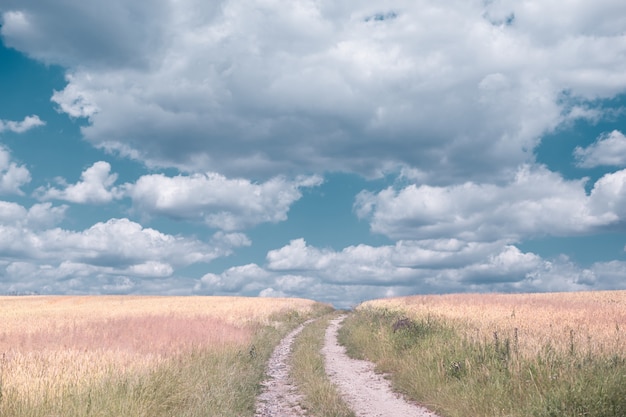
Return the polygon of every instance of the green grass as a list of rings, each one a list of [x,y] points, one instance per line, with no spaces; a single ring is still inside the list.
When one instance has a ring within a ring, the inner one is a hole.
[[[325,331],[331,318],[337,314],[329,314],[312,323],[307,325],[294,342],[291,366],[292,368],[291,374],[304,398],[301,405],[308,411],[309,415],[317,417],[354,417],[354,414],[340,396],[335,387],[327,378],[324,367],[324,359],[320,351],[323,346]]]
[[[266,363],[274,348],[285,334],[309,317],[295,312],[291,312],[275,319],[282,325],[259,327],[249,347],[217,350],[197,350],[174,358],[153,370],[139,374],[120,374],[119,370],[112,369],[109,377],[88,385],[67,387],[60,396],[30,400],[18,397],[9,391],[0,389],[0,417],[117,417],[121,416],[144,417],[228,417],[253,416],[255,411],[255,400],[260,391],[260,383],[264,379]],[[312,315],[319,315],[327,312],[329,307],[319,306]]]
[[[469,415],[477,417],[528,417],[622,417],[626,416],[626,359],[622,356],[590,356],[574,352],[558,353],[548,345],[535,358],[517,358],[514,344],[509,340],[492,340],[474,344],[460,336],[455,324],[438,318],[426,317],[412,321],[412,325],[394,332],[392,328],[400,316],[393,311],[361,309],[349,316],[339,334],[340,342],[347,347],[349,356],[375,361],[380,372],[390,373],[395,389],[446,417],[464,417]]]

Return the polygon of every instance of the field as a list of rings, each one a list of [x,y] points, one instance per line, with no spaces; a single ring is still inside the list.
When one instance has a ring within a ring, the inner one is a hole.
[[[330,306],[308,300],[223,297],[196,297],[74,296],[38,297],[0,297],[0,417],[109,417],[128,416],[149,417],[252,416],[268,358],[279,340],[290,330],[310,317],[322,318],[307,326],[295,342],[291,363],[293,377],[304,394],[303,405],[314,415],[352,415],[324,374],[320,351],[324,331],[333,310]],[[464,294],[394,298],[366,301],[349,314],[339,336],[351,356],[372,360],[392,381],[395,388],[409,398],[425,405],[444,417],[625,417],[626,409],[626,291],[532,294]]]
[[[580,353],[592,355],[616,354],[623,353],[626,346],[626,291],[608,291],[600,292],[517,294],[457,294],[433,296],[417,296],[376,300],[364,303],[362,307],[373,307],[401,311],[412,317],[440,317],[453,320],[461,324],[461,328],[465,337],[475,342],[494,340],[494,336],[505,342],[508,339],[516,353],[528,357],[538,354],[548,345],[557,352]]]
[[[445,416],[626,416],[626,291],[594,292],[534,294],[465,294],[430,296],[417,296],[376,300],[363,303],[349,319],[340,336],[352,355],[371,359],[377,363],[381,371],[390,373],[397,389],[414,399],[432,407]]]
[[[267,358],[275,344],[285,332],[305,318],[329,308],[309,300],[219,297],[146,297],[124,296],[82,297],[59,296],[55,297],[0,297],[0,416],[44,416],[131,415],[135,416],[184,415],[252,415],[254,400]]]

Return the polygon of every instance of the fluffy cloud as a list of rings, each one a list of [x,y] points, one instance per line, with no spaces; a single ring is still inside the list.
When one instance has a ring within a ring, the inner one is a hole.
[[[234,248],[249,245],[249,241],[245,235],[219,232],[207,243],[195,239],[169,235],[140,225],[127,219],[112,219],[106,222],[98,223],[82,231],[72,231],[53,226],[61,220],[66,210],[65,206],[55,207],[48,203],[35,205],[27,209],[15,203],[0,202],[0,275],[2,279],[1,291],[13,291],[26,290],[21,279],[28,280],[29,291],[44,291],[51,288],[64,292],[80,291],[88,292],[96,288],[102,289],[114,282],[142,279],[170,278],[176,269],[197,263],[206,263],[220,257],[229,255]]]
[[[16,203],[3,201],[0,200],[0,224],[11,225],[14,227],[33,229],[37,230],[51,227],[56,225],[64,219],[67,206],[53,206],[49,203],[39,204],[35,204],[28,209]]]
[[[72,116],[89,118],[83,136],[96,146],[147,162],[151,166],[171,166],[195,172],[220,172],[230,176],[272,177],[278,173],[340,170],[375,175],[399,165],[419,166],[428,178],[444,183],[460,177],[478,181],[534,159],[532,152],[542,134],[575,117],[601,117],[602,111],[587,103],[619,94],[626,86],[623,6],[614,2],[569,5],[566,10],[554,1],[456,1],[448,2],[395,0],[381,9],[377,2],[292,1],[278,2],[227,0],[207,4],[193,0],[152,2],[149,7],[116,0],[105,7],[87,7],[75,0],[41,6],[41,2],[11,0],[3,4],[1,33],[6,44],[44,61],[68,66],[67,86],[52,97],[61,110]]]
[[[590,195],[585,194],[585,180],[567,181],[558,174],[541,167],[523,166],[511,181],[502,185],[468,182],[463,184],[443,187],[409,185],[399,191],[391,187],[377,193],[363,192],[358,195],[355,204],[356,214],[370,221],[372,231],[397,239],[427,239],[445,237],[453,237],[468,241],[493,241],[502,239],[515,242],[525,238],[549,235],[566,236],[592,232],[625,221],[626,217],[623,205],[626,194],[626,170],[605,175],[595,183]]]
[[[604,101],[626,90],[626,5],[611,0],[563,5],[558,1],[396,0],[386,3],[348,0],[242,1],[157,0],[148,5],[112,0],[105,7],[72,0],[45,3],[35,0],[5,0],[0,7],[2,42],[43,62],[66,67],[67,85],[51,97],[60,111],[81,120],[83,138],[98,148],[143,162],[150,168],[175,167],[183,174],[175,176],[154,173],[118,186],[110,165],[101,160],[85,170],[78,181],[39,188],[34,197],[83,204],[104,204],[127,197],[138,214],[201,222],[220,231],[208,242],[165,234],[126,219],[112,219],[78,232],[57,227],[68,206],[0,204],[0,274],[14,290],[40,285],[48,291],[145,291],[307,296],[345,305],[366,298],[415,292],[561,290],[614,287],[626,267],[618,261],[581,268],[566,258],[546,259],[515,246],[526,238],[546,235],[569,236],[620,227],[626,217],[626,169],[603,176],[586,192],[586,180],[568,180],[535,164],[534,150],[546,132],[581,118],[597,122],[605,116]],[[391,171],[404,173],[394,187],[360,193],[353,208],[359,217],[370,222],[371,230],[397,241],[385,246],[353,245],[340,250],[311,246],[302,238],[267,253],[266,265],[239,265],[197,280],[175,277],[178,268],[224,256],[234,248],[252,244],[240,231],[264,222],[282,222],[305,188],[319,186],[321,173],[344,170],[374,177]],[[617,130],[574,152],[580,167],[610,165],[625,168],[624,135]],[[0,149],[0,193],[17,193],[31,179],[27,168],[13,163],[4,149]],[[44,122],[31,115],[20,122],[0,121],[0,131],[22,132]]]
[[[0,285],[0,291],[7,293],[77,294],[94,294],[129,293],[173,295],[191,294],[193,287],[185,288],[181,278],[172,275],[162,276],[170,273],[169,265],[163,264],[159,267],[158,263],[148,264],[143,271],[141,265],[134,265],[126,269],[96,266],[68,261],[57,264],[40,264],[33,262],[27,262],[16,261],[0,265],[0,275],[3,279]],[[146,276],[147,271],[150,275]]]
[[[26,167],[22,165],[18,165],[14,162],[11,161],[10,155],[9,151],[0,144],[0,195],[5,194],[13,194],[24,195],[20,188],[24,185],[30,182],[31,178],[30,173]]]
[[[126,219],[112,219],[103,223],[98,223],[83,231],[78,232],[57,228],[35,231],[17,224],[7,223],[0,224],[0,234],[3,238],[0,244],[0,252],[4,254],[10,253],[19,258],[54,260],[63,259],[87,264],[116,267],[142,264],[149,261],[158,262],[164,261],[177,266],[184,266],[199,262],[207,262],[229,253],[230,247],[221,248],[208,245],[196,240],[164,234],[154,229],[144,228],[139,224]]]
[[[243,179],[230,179],[218,174],[210,173],[187,176],[168,177],[161,174],[142,176],[135,184],[127,185],[127,192],[136,207],[143,212],[154,215],[162,215],[178,219],[193,220],[201,220],[209,226],[227,231],[238,230],[265,222],[277,222],[286,220],[289,207],[302,196],[300,188],[318,186],[322,181],[320,177],[299,177],[292,182],[279,176],[259,184]]]
[[[88,5],[77,1],[65,1],[54,4],[43,4],[32,0],[21,1],[8,0],[1,5],[2,15],[2,35],[7,45],[26,52],[31,56],[49,64],[60,64],[67,67],[82,65],[110,67],[119,66],[142,67],[150,64],[146,56],[150,48],[155,48],[163,39],[165,32],[163,17],[169,12],[167,2],[158,0],[147,4],[129,4],[123,1],[111,1],[106,6],[95,4]]]
[[[626,165],[626,137],[619,131],[615,130],[607,134],[601,135],[594,143],[589,146],[584,148],[579,146],[574,149],[574,154],[578,161],[578,166],[586,168],[590,168],[598,166],[615,166],[622,167]]]
[[[0,133],[7,131],[11,131],[15,133],[23,133],[35,127],[42,126],[46,124],[36,115],[32,115],[30,116],[26,116],[23,121],[20,122],[18,121],[0,120]]]
[[[433,279],[444,270],[449,278],[456,272],[462,271],[457,281],[467,280],[474,272],[480,272],[481,276],[496,275],[501,279],[506,276],[518,281],[532,267],[537,267],[537,257],[533,254],[523,254],[516,248],[501,241],[486,243],[465,242],[455,239],[444,239],[417,241],[400,241],[392,245],[375,247],[367,245],[349,246],[338,252],[328,249],[320,249],[308,246],[303,239],[297,239],[280,249],[267,252],[267,270],[305,273],[313,272],[327,283],[355,285],[360,284],[367,285],[412,286]]]
[[[268,252],[266,266],[252,264],[230,268],[221,274],[207,274],[196,284],[195,291],[202,293],[261,295],[305,296],[332,303],[339,307],[349,307],[360,301],[379,297],[425,293],[499,291],[508,292],[564,291],[620,288],[620,277],[626,268],[626,262],[597,263],[588,268],[581,268],[564,256],[548,261],[533,253],[525,253],[505,242],[479,243],[467,243],[456,240],[401,241],[393,245],[376,247],[365,245],[347,247],[340,251],[311,247],[302,239],[295,239],[284,247]]]
[[[355,209],[358,215],[369,220],[373,230],[398,240],[392,245],[374,246],[361,244],[337,250],[308,245],[304,239],[296,239],[282,247],[268,252],[265,266],[247,265],[246,270],[255,270],[254,277],[245,275],[237,268],[232,268],[221,274],[211,274],[203,279],[201,289],[226,293],[239,291],[251,295],[283,294],[293,296],[306,295],[344,307],[364,299],[415,293],[426,293],[502,291],[509,292],[564,291],[620,288],[619,277],[625,264],[619,261],[596,263],[583,268],[563,255],[549,260],[531,252],[524,252],[515,245],[526,238],[547,235],[574,235],[613,229],[626,219],[626,170],[606,174],[595,183],[589,192],[585,191],[586,180],[566,180],[542,166],[527,165],[520,168],[510,181],[497,184],[468,182],[458,185],[443,187],[409,185],[397,190],[392,187],[377,193],[363,192],[356,198]]]
[[[624,223],[626,219],[626,170],[622,170],[616,172],[607,174],[600,178],[595,184],[588,199],[587,203],[595,218],[597,218],[602,226],[616,226]]]
[[[203,287],[210,288],[212,292],[218,293],[222,292],[233,293],[244,293],[252,291],[257,293],[265,287],[268,278],[272,275],[255,264],[249,264],[230,268],[219,275],[211,273],[204,275],[196,286],[196,290],[201,290]]]
[[[35,191],[35,196],[41,200],[55,199],[76,203],[103,204],[125,197],[130,197],[135,208],[143,214],[165,216],[179,220],[201,221],[210,227],[227,231],[240,230],[265,222],[275,223],[286,220],[290,206],[302,197],[301,188],[320,186],[322,178],[318,176],[300,176],[292,180],[281,177],[275,177],[261,183],[254,183],[246,179],[229,179],[217,173],[182,175],[171,177],[161,174],[143,175],[134,183],[126,183],[118,187],[114,185],[118,177],[116,173],[111,173],[111,166],[108,162],[100,161],[95,163],[81,174],[81,180],[74,184],[66,184],[65,180],[57,179],[65,188],[41,187]]]
[[[102,161],[95,163],[81,174],[81,180],[75,184],[66,186],[63,190],[52,187],[45,188],[41,187],[35,192],[41,200],[45,200],[56,199],[76,203],[104,204],[122,196],[122,192],[112,185],[117,181],[117,174],[110,174],[111,167],[109,163]]]

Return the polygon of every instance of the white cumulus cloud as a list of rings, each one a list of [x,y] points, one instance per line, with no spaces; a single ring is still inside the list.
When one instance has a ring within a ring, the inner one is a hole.
[[[196,240],[164,234],[154,229],[144,228],[139,224],[126,219],[112,219],[103,223],[97,223],[83,231],[74,231],[58,228],[34,230],[16,223],[3,222],[0,226],[0,234],[3,238],[0,247],[1,253],[19,253],[21,257],[46,260],[62,259],[96,265],[117,266],[140,264],[150,261],[166,261],[173,265],[187,265],[197,262],[208,262],[228,252],[230,248],[222,248],[212,247]]]
[[[541,236],[569,236],[584,233],[590,233],[625,220],[626,216],[622,203],[626,197],[626,170],[605,175],[597,181],[588,196],[585,190],[585,180],[565,180],[559,174],[549,171],[545,167],[525,166],[520,168],[512,180],[504,184],[466,182],[462,184],[447,186],[410,185],[398,190],[390,187],[377,193],[365,191],[358,195],[355,204],[355,209],[358,216],[370,221],[372,231],[383,234],[395,239],[428,239],[446,237],[453,237],[468,241],[492,241],[502,239],[517,242],[525,238]]]
[[[24,165],[18,165],[14,162],[12,162],[9,151],[0,144],[0,195],[5,194],[14,194],[23,195],[21,187],[31,181],[31,176],[29,171]]]
[[[374,298],[422,293],[475,292],[487,291],[518,292],[566,291],[600,289],[615,289],[621,286],[620,278],[626,268],[626,263],[617,261],[596,263],[584,269],[563,256],[548,261],[531,252],[524,252],[515,246],[502,241],[487,243],[469,243],[456,240],[402,241],[392,245],[374,247],[366,245],[351,246],[338,251],[309,246],[303,239],[295,239],[284,247],[268,252],[266,266],[251,264],[230,268],[220,274],[207,274],[198,282],[194,290],[200,293],[227,294],[302,296],[332,303],[339,307],[350,307],[361,301]]]
[[[156,284],[138,284],[143,281],[170,279],[177,269],[198,263],[207,263],[217,258],[230,255],[234,248],[249,245],[249,241],[244,234],[227,234],[220,232],[207,242],[192,238],[166,234],[124,218],[97,223],[82,231],[69,230],[54,226],[61,221],[68,207],[64,206],[56,207],[49,203],[37,204],[28,209],[15,203],[0,201],[0,276],[2,280],[0,292],[17,291],[100,292],[107,287],[111,290],[135,283],[131,287],[148,289]],[[166,284],[168,290],[175,290],[176,279]]]
[[[134,205],[143,212],[153,215],[162,215],[178,219],[199,220],[214,228],[228,231],[239,230],[265,222],[275,223],[286,220],[288,211],[292,204],[302,197],[301,188],[318,186],[323,180],[319,177],[299,177],[294,180],[288,180],[282,177],[276,177],[261,183],[254,183],[246,179],[230,179],[215,173],[170,177],[160,174],[142,176],[134,184],[127,184],[127,193],[132,199]]]
[[[514,166],[534,161],[533,150],[545,133],[575,118],[601,119],[603,112],[596,99],[615,97],[626,89],[626,64],[623,5],[613,1],[572,4],[565,8],[555,1],[421,1],[395,0],[384,5],[373,1],[346,2],[302,0],[283,2],[227,0],[202,4],[194,0],[152,2],[149,6],[115,0],[106,7],[88,6],[77,0],[46,4],[33,0],[10,0],[3,5],[1,34],[6,44],[45,62],[66,66],[68,85],[52,98],[70,116],[87,118],[88,125],[82,128],[83,136],[94,145],[157,166],[175,167],[188,172],[218,172],[234,177],[270,178],[281,173],[304,173],[340,170],[375,176],[400,166],[419,167],[430,180],[446,183],[462,178],[481,182],[486,176],[507,175]]]
[[[28,209],[16,203],[4,201],[0,201],[0,224],[12,225],[19,228],[21,227],[31,229],[44,229],[56,225],[64,219],[67,206],[54,206],[50,203],[35,204]]]
[[[11,131],[15,133],[23,133],[35,127],[42,126],[46,123],[40,119],[37,115],[30,115],[32,116],[27,116],[21,121],[0,120],[0,133],[7,131]]]
[[[0,200],[0,291],[137,291],[305,296],[347,305],[360,299],[417,292],[567,290],[615,287],[626,268],[620,260],[581,267],[564,256],[551,259],[520,249],[524,240],[537,237],[583,235],[623,228],[626,214],[626,140],[619,129],[599,136],[592,145],[576,147],[573,155],[579,168],[617,167],[592,183],[587,179],[572,180],[537,164],[535,151],[545,135],[582,119],[598,123],[621,111],[602,105],[626,92],[626,3],[609,0],[564,4],[555,0],[463,0],[374,1],[156,0],[148,3],[111,0],[104,4],[80,1],[4,0],[0,6],[0,35],[4,44],[42,62],[65,67],[66,86],[49,94],[57,110],[80,121],[82,137],[98,149],[142,162],[152,173],[121,185],[109,162],[99,161],[83,170],[80,178],[40,187],[32,195],[41,202],[28,207]],[[286,221],[291,207],[328,172],[352,172],[367,178],[401,174],[393,186],[359,193],[353,206],[356,216],[369,223],[371,231],[388,237],[394,242],[379,246],[357,244],[339,249],[310,245],[301,237],[268,252],[264,266],[252,263],[205,274],[201,279],[177,277],[177,270],[224,256],[253,242],[242,231],[260,224]],[[70,208],[50,203],[55,200],[78,204],[133,204],[128,213],[147,219],[158,217],[203,224],[217,232],[205,239],[167,234],[123,217],[100,222],[79,231],[60,227]],[[0,194],[19,194],[32,177],[27,167],[12,160],[8,150],[0,144]],[[46,123],[33,114],[20,121],[0,120],[0,132],[22,133]],[[163,167],[178,169],[178,176],[158,172]]]
[[[117,174],[110,174],[111,168],[109,162],[98,161],[81,173],[81,180],[75,184],[68,185],[62,189],[58,189],[50,186],[46,188],[42,187],[37,190],[36,193],[40,199],[45,200],[56,199],[76,203],[102,204],[107,203],[122,196],[122,192],[114,185],[117,179]]]
[[[61,200],[74,203],[87,204],[107,204],[114,200],[129,196],[135,208],[143,214],[151,216],[164,216],[179,220],[204,222],[209,227],[227,231],[241,230],[265,222],[276,223],[286,220],[291,205],[302,197],[302,189],[320,186],[324,180],[319,176],[299,176],[293,179],[282,177],[275,177],[260,183],[255,183],[247,179],[239,178],[232,179],[216,173],[169,176],[162,174],[143,175],[135,182],[115,186],[118,175],[111,172],[111,166],[108,162],[98,161],[82,172],[80,181],[74,184],[67,184],[64,178],[56,179],[63,187],[39,187],[33,194],[41,200]],[[222,238],[237,239],[238,234],[222,234]],[[2,165],[2,153],[0,153],[0,169]]]
[[[578,166],[586,168],[590,168],[598,166],[614,166],[621,167],[626,166],[626,136],[618,130],[614,130],[597,138],[595,142],[587,147],[583,147],[577,146],[573,152],[578,161]]]
[[[374,246],[361,244],[347,247],[340,251],[321,249],[307,245],[304,239],[296,239],[280,249],[269,251],[267,255],[267,269],[276,272],[284,272],[313,273],[328,283],[355,285],[359,284],[376,285],[412,285],[434,274],[433,271],[462,269],[480,260],[489,260],[488,264],[504,264],[512,265],[524,258],[505,255],[514,253],[506,242],[500,241],[486,243],[466,242],[455,239],[444,239],[417,241],[413,240],[398,241],[394,245]]]

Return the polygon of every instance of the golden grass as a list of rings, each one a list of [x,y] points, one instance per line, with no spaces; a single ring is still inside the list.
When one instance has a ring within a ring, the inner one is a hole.
[[[413,317],[429,316],[453,320],[468,340],[493,342],[497,336],[502,342],[508,338],[516,352],[527,357],[535,355],[548,346],[557,351],[597,355],[625,354],[626,348],[626,291],[600,291],[592,292],[517,294],[462,294],[411,296],[374,300],[363,303],[360,308],[371,307],[402,311]]]
[[[154,315],[182,315],[186,317],[196,315],[206,315],[239,325],[248,322],[266,322],[273,313],[293,308],[300,309],[311,308],[314,302],[310,300],[287,298],[276,298],[270,299],[254,297],[204,297],[200,296],[188,297],[138,296],[36,296],[22,297],[0,296],[0,320],[3,324],[2,332],[17,330],[21,333],[28,333],[60,324],[64,325],[95,319],[99,320],[109,318]]]
[[[349,354],[374,361],[381,372],[388,374],[397,390],[447,416],[506,417],[595,417],[626,417],[626,348],[624,330],[626,323],[626,291],[599,292],[524,294],[466,294],[417,296],[369,301],[359,306],[354,314],[348,317],[339,334],[341,343],[347,346]],[[412,319],[400,322],[405,317]]]
[[[112,375],[136,374],[151,370],[182,353],[200,350],[248,349],[255,331],[259,326],[271,324],[273,315],[289,311],[308,313],[314,308],[314,301],[299,299],[276,299],[233,297],[161,297],[129,296],[38,296],[34,297],[0,297],[0,389],[18,397],[35,401],[44,397],[53,397],[69,387],[93,383]]]

